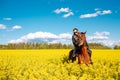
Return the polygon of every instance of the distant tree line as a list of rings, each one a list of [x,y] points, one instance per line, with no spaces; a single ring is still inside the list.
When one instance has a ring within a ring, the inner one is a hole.
[[[113,49],[111,47],[105,46],[99,43],[89,43],[89,47],[92,49]]]
[[[115,49],[120,49],[120,46],[119,45],[115,45],[114,48]]]
[[[31,42],[27,43],[15,43],[17,44],[10,43],[6,45],[0,45],[0,49],[69,49],[73,48],[73,45],[71,44],[66,44],[56,43],[52,44],[42,43],[34,43]]]
[[[28,43],[15,43],[17,44],[10,43],[6,45],[0,45],[0,49],[2,50],[3,49],[72,49],[75,47],[71,44],[66,44],[56,43],[52,44],[44,43],[34,43],[30,42]],[[107,46],[105,46],[99,43],[88,43],[88,44],[91,50],[92,49],[113,49]],[[114,45],[114,49],[120,49],[120,46],[116,45],[115,47]]]

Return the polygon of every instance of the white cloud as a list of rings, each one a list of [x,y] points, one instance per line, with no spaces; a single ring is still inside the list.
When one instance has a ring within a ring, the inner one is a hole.
[[[12,20],[12,18],[3,18],[3,20],[7,20],[8,21]]]
[[[11,28],[13,29],[8,29],[6,30],[10,32],[11,31],[17,30],[22,28],[22,26],[16,25]]]
[[[9,43],[15,43],[30,42],[40,42],[45,43],[43,42],[48,43],[57,43],[68,44],[72,44],[72,34],[68,33],[62,33],[57,35],[49,32],[37,32],[33,33],[30,33],[19,38],[20,39],[10,40]],[[87,37],[87,41],[93,43],[100,43],[107,46],[113,47],[115,45],[120,45],[120,40],[110,40],[109,38],[110,32],[104,31],[102,32],[96,32],[92,35],[94,36],[85,36]]]
[[[107,46],[108,46],[112,47],[116,45],[120,45],[120,41],[116,40],[103,40],[105,41],[100,41],[101,43]]]
[[[96,8],[93,10],[97,11],[101,9],[100,8]]]
[[[53,11],[58,14],[64,12],[66,13],[72,11],[68,8],[59,8],[61,9],[57,9]]]
[[[69,17],[70,16],[75,14],[72,12],[70,12],[62,16],[65,18]]]
[[[112,14],[111,13],[113,12],[110,10],[106,10],[100,11],[97,7],[95,10],[96,12],[95,13],[91,13],[80,15],[80,18],[89,18],[96,17],[100,15]]]
[[[6,25],[2,24],[0,24],[0,29],[7,29]]]
[[[14,30],[17,29],[21,29],[22,27],[23,26],[16,25],[15,26],[14,25],[12,29]]]
[[[0,29],[3,29],[8,31],[12,31],[17,29],[21,29],[22,27],[23,26],[16,25],[11,28],[13,29],[9,29],[5,26],[7,25],[1,24],[0,25]]]
[[[68,33],[63,33],[59,35],[59,38],[67,39],[71,39],[72,35]]]
[[[110,33],[105,31],[103,32],[95,32],[93,36],[88,36],[87,39],[90,40],[106,40],[110,38],[108,37],[110,34]]]
[[[106,36],[88,36],[88,40],[105,40],[109,38]]]
[[[103,10],[101,14],[103,15],[107,14],[111,14],[113,12],[110,10]]]
[[[74,13],[72,12],[73,11],[68,8],[59,8],[61,9],[57,9],[53,11],[57,14],[64,13],[63,17],[66,18],[72,15],[74,15]]]
[[[102,31],[104,32],[95,32],[93,36],[88,36],[87,38],[88,42],[93,43],[100,43],[106,46],[112,47],[116,45],[120,45],[120,40],[113,40],[109,39],[110,32]]]
[[[94,13],[90,14],[84,14],[79,17],[81,18],[89,18],[98,16],[98,14],[97,13]]]
[[[36,32],[34,33],[30,33],[26,35],[21,37],[18,39],[14,40],[10,40],[9,43],[15,43],[28,42],[34,41],[41,42],[54,43],[71,43],[68,41],[72,41],[71,40],[72,35],[68,33],[65,33],[57,35],[53,34],[49,32]]]
[[[93,43],[100,43],[106,46],[112,47],[112,48],[116,45],[120,45],[120,41],[118,40],[112,40],[109,39],[105,40],[95,40],[97,41],[93,40],[89,41],[88,39],[88,42]]]
[[[110,35],[110,32],[102,31],[104,32],[95,32],[94,35],[99,36],[105,36]]]

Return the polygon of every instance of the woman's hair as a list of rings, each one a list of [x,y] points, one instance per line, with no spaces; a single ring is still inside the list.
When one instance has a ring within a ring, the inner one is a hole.
[[[75,30],[79,31],[78,30],[77,28],[74,28],[73,31]]]

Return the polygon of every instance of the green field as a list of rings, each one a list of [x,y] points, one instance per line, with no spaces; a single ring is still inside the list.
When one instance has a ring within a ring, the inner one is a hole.
[[[41,50],[0,50],[0,80],[120,80],[120,50],[91,50],[93,51],[92,56],[92,60],[94,64],[92,65],[87,66],[83,64],[77,64],[77,61],[73,63],[67,63],[66,61],[68,54],[70,50],[68,49],[43,49]]]

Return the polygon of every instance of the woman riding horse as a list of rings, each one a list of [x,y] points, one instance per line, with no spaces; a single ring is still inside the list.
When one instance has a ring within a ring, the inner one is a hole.
[[[84,46],[86,46],[86,50],[85,48],[84,51],[87,51],[87,55],[88,53],[91,58],[91,50],[89,48],[88,43],[87,45],[85,34],[87,34],[82,32],[80,33],[79,33],[77,28],[74,28],[73,31],[74,33],[72,37],[72,41],[74,46],[74,50],[71,50],[69,54],[69,61],[71,58],[73,63],[76,59],[76,53],[83,53],[82,50],[83,52],[82,48],[83,50],[82,46],[83,48],[82,44],[84,43]],[[83,39],[83,40],[82,41],[82,39]],[[84,42],[83,43],[83,41],[84,41]],[[79,63],[80,63],[80,62],[79,61]]]

